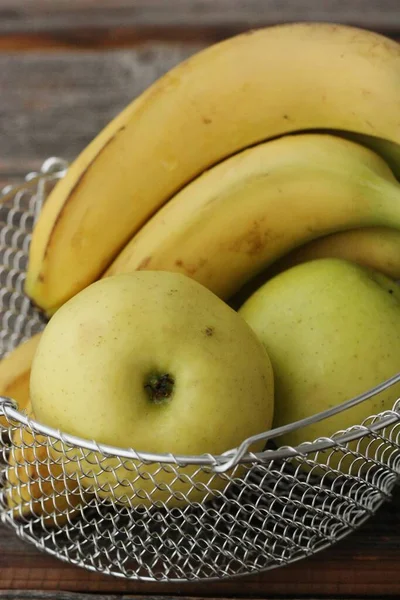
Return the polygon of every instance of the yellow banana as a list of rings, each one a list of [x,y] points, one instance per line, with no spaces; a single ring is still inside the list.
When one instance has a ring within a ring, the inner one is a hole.
[[[275,275],[300,263],[320,258],[341,258],[378,271],[395,280],[400,279],[400,231],[386,227],[367,227],[359,229],[341,231],[316,239],[293,250],[279,259],[248,282],[228,302],[237,311],[247,299],[260,287]]]
[[[274,274],[300,263],[319,258],[342,258],[376,270],[395,280],[400,279],[400,231],[386,227],[373,227],[335,233],[315,240],[293,251],[275,263],[272,268]],[[269,276],[273,276],[270,271]]]
[[[386,163],[376,154],[363,146],[342,138],[321,134],[302,134],[283,137],[251,148],[224,161],[192,182],[180,192],[148,222],[124,249],[104,275],[110,275],[142,269],[179,271],[194,278],[224,299],[229,299],[250,279],[280,257],[299,245],[336,231],[369,226],[390,226],[400,230],[400,186]]]
[[[63,469],[53,456],[53,450],[48,446],[44,437],[40,435],[34,435],[27,429],[20,427],[12,431],[12,447],[8,460],[8,467],[6,472],[5,495],[9,507],[16,518],[33,516],[42,518],[47,526],[62,525],[79,514],[79,507],[85,504],[89,498],[88,493],[81,494],[77,482],[65,477]],[[17,401],[19,410],[23,410],[29,417],[34,417],[30,401],[29,384],[32,361],[41,336],[40,332],[18,346],[13,351],[0,361],[0,395],[10,397]],[[0,417],[0,426],[9,427],[5,417]]]
[[[0,361],[0,395],[12,398],[18,403],[18,408],[21,412],[27,408],[29,401],[29,384],[31,365],[41,334],[38,333],[18,346]],[[0,417],[0,425],[8,426],[5,417]]]
[[[384,138],[396,144],[400,142],[400,49],[397,43],[372,32],[333,24],[299,23],[272,27],[243,34],[209,47],[173,69],[154,84],[101,133],[78,157],[47,200],[33,232],[26,283],[26,293],[49,314],[77,292],[98,278],[125,244],[158,209],[190,181],[206,169],[247,147],[290,132],[312,129],[334,129],[361,134],[366,144]],[[391,148],[385,144],[381,149],[389,160],[392,156]],[[400,174],[400,164],[395,160],[394,165]]]

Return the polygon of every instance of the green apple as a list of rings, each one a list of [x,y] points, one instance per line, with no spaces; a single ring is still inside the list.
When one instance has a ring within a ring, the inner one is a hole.
[[[400,288],[392,281],[383,275],[341,259],[319,259],[296,266],[274,277],[257,290],[238,311],[262,341],[271,359],[275,378],[275,402],[274,427],[279,427],[304,418],[334,406],[370,389],[400,371]],[[301,443],[332,435],[336,432],[361,423],[369,416],[392,408],[400,393],[399,384],[384,392],[338,415],[292,432],[275,439],[278,445],[296,446]],[[329,462],[332,467],[355,473],[362,461],[342,460],[339,452],[329,457]],[[373,455],[380,444],[382,453],[385,446],[378,442],[369,446],[369,452]],[[322,463],[328,459],[327,453],[317,456]]]
[[[63,305],[50,320],[43,333],[33,361],[30,383],[31,398],[37,420],[64,432],[109,445],[145,452],[196,455],[206,453],[219,454],[237,445],[245,438],[270,428],[273,414],[273,373],[266,350],[251,329],[239,315],[205,287],[183,275],[165,272],[142,271],[106,278],[92,284]],[[85,461],[64,463],[68,472],[83,478],[84,484],[100,494],[128,504],[149,503],[147,499],[172,504],[181,498],[172,498],[168,487],[189,497],[191,501],[203,499],[208,493],[205,485],[212,476],[204,471],[193,477],[198,487],[194,488],[188,477],[194,473],[194,467],[179,470],[180,480],[176,480],[173,467],[167,467],[156,474],[159,465],[143,465],[139,461],[118,467],[119,482],[126,480],[127,485],[118,484],[113,474],[96,466],[96,457],[90,455]],[[216,475],[209,488],[216,489],[227,484],[227,479]],[[118,460],[110,460],[102,465],[117,468]]]

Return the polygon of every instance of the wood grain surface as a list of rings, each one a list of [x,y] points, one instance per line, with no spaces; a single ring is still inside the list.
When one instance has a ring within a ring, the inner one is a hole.
[[[302,0],[167,0],[0,0],[0,50],[25,50],[30,47],[51,50],[55,48],[66,48],[71,49],[116,47],[136,45],[146,40],[212,43],[247,29],[284,22],[308,20],[334,22],[360,26],[396,36],[400,31],[400,13],[398,0]]]
[[[2,0],[0,6],[0,32],[65,29],[74,29],[78,26],[86,27],[135,26],[165,27],[172,26],[228,27],[233,26],[241,29],[280,21],[309,20],[321,20],[346,22],[378,29],[392,30],[398,26],[400,20],[398,0],[306,0],[301,2],[295,0],[205,0],[19,0]]]
[[[0,0],[0,186],[19,181],[27,172],[38,169],[48,156],[59,156],[72,160],[107,122],[157,77],[204,46],[246,29],[288,21],[305,20],[339,22],[362,26],[400,39],[400,0],[227,0]],[[190,584],[155,584],[132,582],[88,572],[61,562],[19,540],[13,531],[0,527],[0,599],[63,600],[112,600],[149,595],[153,598],[163,597],[278,598],[334,598],[400,597],[400,577],[398,567],[400,555],[400,492],[398,488],[392,502],[387,504],[359,530],[333,547],[315,556],[283,568],[236,580]]]
[[[71,592],[58,592],[56,596],[57,600],[141,600],[144,596],[121,594],[91,594]],[[54,592],[36,591],[35,590],[29,591],[18,590],[0,591],[0,600],[55,600]],[[151,600],[175,600],[176,596],[165,595],[161,596],[152,595]],[[179,600],[200,600],[200,597],[190,596],[179,596]],[[350,597],[336,596],[334,600],[350,600]],[[281,600],[290,599],[280,596],[269,600]],[[321,600],[321,596],[318,597],[314,596],[307,600]],[[261,600],[261,598],[254,597],[250,600]],[[222,598],[219,600],[230,600],[227,598]]]
[[[130,594],[87,594],[79,592],[58,592],[55,596],[55,592],[47,592],[35,590],[30,591],[18,590],[12,590],[4,591],[0,590],[0,600],[54,600],[56,596],[57,600],[142,600],[143,596],[133,596]],[[164,595],[160,596],[151,595],[151,600],[175,600],[177,596]],[[179,596],[179,600],[200,600],[201,596]],[[335,596],[335,600],[351,600],[349,596]],[[272,598],[269,600],[289,600],[287,596],[283,597],[278,597]],[[322,600],[322,596],[313,596],[312,598],[308,598],[308,600]],[[252,597],[251,600],[261,600],[261,598],[256,597]],[[230,600],[227,598],[220,598],[220,600]],[[250,600],[249,597],[243,600]]]

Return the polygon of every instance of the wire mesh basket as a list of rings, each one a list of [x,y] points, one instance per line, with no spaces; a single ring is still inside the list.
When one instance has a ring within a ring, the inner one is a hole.
[[[400,476],[400,401],[395,403],[392,410],[373,416],[347,430],[294,448],[274,446],[271,441],[284,431],[301,427],[347,409],[400,382],[399,374],[369,392],[314,417],[259,436],[266,444],[263,452],[256,454],[248,452],[254,437],[221,456],[195,456],[149,455],[129,449],[112,448],[50,429],[17,410],[12,399],[0,397],[0,521],[15,531],[18,536],[60,559],[88,569],[131,579],[171,581],[217,579],[253,573],[281,566],[312,554],[334,543],[362,524],[390,495]],[[14,189],[5,189],[0,211],[0,357],[4,356],[21,342],[42,330],[46,322],[39,309],[33,306],[23,291],[30,238],[35,220],[48,193],[68,167],[63,160],[53,158],[46,161],[40,172],[28,175],[24,184]]]

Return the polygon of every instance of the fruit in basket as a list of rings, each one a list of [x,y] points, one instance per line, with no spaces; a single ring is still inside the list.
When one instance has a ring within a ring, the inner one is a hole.
[[[101,443],[145,452],[183,454],[221,453],[237,445],[246,437],[269,429],[273,412],[273,375],[269,359],[261,343],[242,318],[207,289],[191,279],[180,274],[161,272],[139,272],[104,279],[89,286],[61,307],[46,326],[34,360],[31,377],[31,394],[35,413],[42,422],[66,432]],[[161,470],[159,465],[145,465],[133,460],[125,467],[116,459],[107,459],[99,466],[100,457],[89,456],[86,460],[65,464],[68,471],[81,477],[87,487],[101,496],[129,504],[163,502],[172,505],[181,501],[179,497],[171,497],[168,488],[195,501],[210,496],[205,485],[209,482],[212,491],[228,484],[227,478],[204,472],[194,475],[196,467],[181,469],[177,480],[172,466]],[[118,468],[118,482],[110,467]]]
[[[105,274],[110,275],[141,269],[179,271],[197,280],[225,300],[234,295],[245,283],[287,252],[302,243],[338,230],[373,225],[392,225],[400,231],[400,187],[386,163],[374,152],[356,143],[326,134],[302,134],[283,138],[253,147],[226,160],[189,184],[152,218],[123,250]]]
[[[373,145],[400,172],[398,144],[400,140],[399,108],[400,96],[399,64],[400,50],[397,43],[370,31],[332,24],[300,23],[276,26],[242,34],[206,49],[173,69],[148,89],[108,125],[77,158],[45,203],[32,236],[26,284],[27,294],[49,314],[80,290],[98,278],[117,254],[148,218],[189,182],[207,169],[249,146],[292,132],[320,129],[339,130],[360,135],[363,143]]]
[[[89,496],[81,487],[77,481],[67,475],[57,453],[48,445],[47,438],[38,434],[34,434],[28,429],[21,427],[14,430],[12,437],[12,444],[6,472],[5,495],[8,507],[12,510],[13,518],[30,518],[39,519],[47,527],[57,526],[61,527],[78,516],[89,500]],[[28,403],[27,412],[30,417],[34,417],[32,407]]]
[[[40,339],[40,332],[20,344],[0,361],[0,395],[14,399],[18,404],[18,410],[23,411],[27,408],[29,401],[29,382],[31,366],[34,354]],[[0,426],[8,427],[7,419],[0,415]]]
[[[283,426],[330,408],[372,388],[397,373],[400,365],[400,288],[391,280],[382,274],[341,259],[318,259],[294,267],[279,274],[256,291],[238,311],[253,329],[263,343],[271,359],[275,378],[275,404],[274,427]],[[400,393],[400,385],[396,384],[378,395],[342,413],[287,434],[276,439],[277,444],[293,446],[322,437],[331,437],[336,431],[360,424],[369,416],[392,408]],[[329,465],[346,470],[351,468],[353,460],[348,457],[345,462],[339,462],[342,455],[339,451],[329,459]],[[327,460],[327,455],[319,455],[320,462]],[[378,441],[382,452],[386,446]],[[374,452],[376,444],[370,449],[365,452]],[[356,461],[355,468],[361,464]]]

